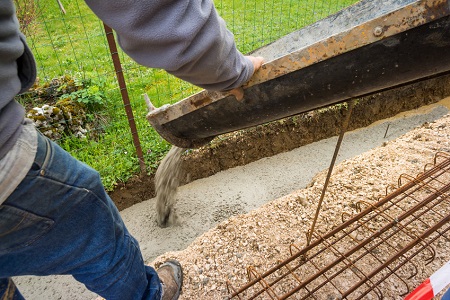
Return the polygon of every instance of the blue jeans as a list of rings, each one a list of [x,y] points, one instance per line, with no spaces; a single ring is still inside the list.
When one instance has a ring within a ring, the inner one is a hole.
[[[57,145],[38,133],[38,151],[33,165],[26,177],[8,199],[0,207],[0,298],[7,292],[14,290],[14,285],[9,278],[13,276],[32,275],[69,274],[82,283],[90,290],[107,299],[161,299],[161,283],[154,269],[144,264],[138,243],[128,232],[114,204],[107,194],[96,171],[72,157]],[[10,299],[24,299],[16,289]]]
[[[450,300],[450,287],[444,294],[441,299],[442,300]]]

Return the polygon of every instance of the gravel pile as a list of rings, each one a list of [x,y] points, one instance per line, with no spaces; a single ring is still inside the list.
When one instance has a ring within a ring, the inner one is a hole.
[[[324,170],[313,179],[308,187],[268,203],[250,213],[230,218],[197,238],[189,247],[182,251],[165,253],[152,262],[153,266],[157,267],[167,259],[174,258],[180,261],[184,268],[184,284],[181,299],[224,299],[228,295],[226,281],[230,281],[234,287],[242,287],[247,281],[247,266],[252,266],[262,273],[290,256],[290,245],[294,244],[301,249],[306,245],[306,234],[311,225],[321,193],[327,170]],[[432,123],[427,123],[395,140],[335,166],[316,227],[318,233],[324,234],[341,223],[342,212],[354,213],[355,203],[360,200],[375,201],[384,195],[386,186],[397,183],[397,179],[403,172],[414,176],[423,171],[424,165],[431,162],[436,152],[441,151],[450,152],[450,116],[448,115]],[[428,265],[423,264],[417,275],[407,282],[412,289],[450,259],[449,243],[440,243],[436,249],[436,259]],[[402,284],[393,285],[385,292],[388,299],[403,299],[398,294],[403,293]],[[319,296],[326,300],[328,295]]]

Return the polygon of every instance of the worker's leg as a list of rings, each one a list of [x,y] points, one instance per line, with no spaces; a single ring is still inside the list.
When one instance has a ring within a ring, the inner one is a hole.
[[[441,300],[450,300],[450,288],[449,288],[442,297]]]
[[[71,274],[90,289],[107,299],[160,299],[161,287],[160,281],[153,268],[145,267],[137,242],[128,232],[115,206],[104,190],[97,172],[76,160],[55,144],[40,136],[37,156],[34,164],[27,176],[9,198],[0,207],[0,278],[25,275]]]

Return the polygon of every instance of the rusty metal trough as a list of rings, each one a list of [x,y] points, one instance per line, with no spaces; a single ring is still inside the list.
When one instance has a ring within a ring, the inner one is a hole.
[[[244,87],[244,99],[239,101],[232,95],[225,93],[203,91],[174,104],[155,109],[148,101],[150,111],[147,116],[148,120],[161,136],[173,145],[184,148],[194,148],[204,145],[218,135],[254,126],[370,94],[411,82],[450,72],[450,0],[363,0],[327,18],[288,35],[254,52],[254,55],[262,55],[267,62],[262,67]]]

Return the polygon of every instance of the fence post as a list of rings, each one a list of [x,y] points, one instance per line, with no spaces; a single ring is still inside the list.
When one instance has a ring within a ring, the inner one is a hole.
[[[128,120],[134,144],[139,161],[141,173],[144,173],[146,169],[141,146],[132,110],[126,85],[120,60],[118,53],[116,44],[112,28],[111,28],[103,22],[105,32],[107,39],[113,63],[121,94]]]

